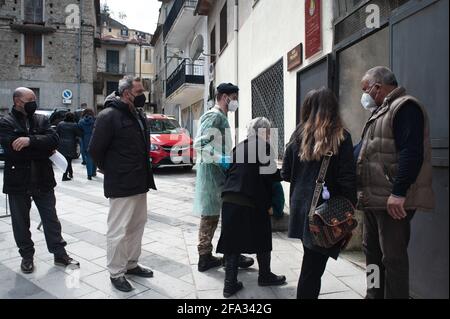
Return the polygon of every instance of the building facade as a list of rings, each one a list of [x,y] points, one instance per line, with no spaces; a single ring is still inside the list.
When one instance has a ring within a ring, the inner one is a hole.
[[[312,89],[326,87],[333,89],[339,98],[343,120],[352,135],[355,144],[359,142],[363,126],[370,115],[360,105],[361,94],[360,81],[366,70],[378,65],[388,66],[395,72],[401,85],[423,102],[429,112],[432,130],[431,134],[433,150],[434,182],[433,188],[437,196],[437,206],[433,214],[417,212],[413,222],[410,250],[412,296],[420,298],[448,298],[448,139],[448,87],[449,83],[448,64],[448,0],[304,0],[283,0],[282,6],[278,0],[255,0],[249,1],[227,0],[200,0],[195,12],[208,17],[208,41],[210,49],[209,63],[212,75],[208,84],[211,89],[209,100],[213,101],[213,88],[222,82],[234,82],[240,86],[240,108],[238,113],[230,116],[230,122],[236,129],[235,135],[237,142],[245,138],[245,127],[249,120],[257,116],[267,116],[279,131],[278,152],[281,160],[285,146],[299,121],[300,110],[306,94]],[[352,241],[352,248],[361,248],[361,228]]]
[[[96,70],[96,62],[94,44],[94,38],[98,25],[100,8],[99,1],[90,0],[80,1],[75,5],[73,1],[65,0],[59,1],[37,0],[22,0],[18,1],[0,1],[0,44],[2,55],[0,62],[0,108],[7,109],[11,107],[13,90],[21,85],[31,88],[35,92],[41,107],[46,108],[67,107],[71,109],[79,108],[82,102],[92,106],[94,102],[93,86]],[[66,91],[66,97],[70,96],[69,91],[73,93],[70,99],[63,98],[63,91]],[[80,14],[82,21],[80,29]]]
[[[159,110],[166,115],[171,115],[178,119],[183,127],[195,136],[197,128],[197,123],[201,116],[207,109],[208,88],[205,84],[209,82],[209,76],[207,59],[205,55],[208,51],[207,36],[207,17],[194,15],[198,0],[172,0],[162,2],[159,25],[158,37],[155,41],[157,72],[158,77],[154,88],[159,92],[157,99],[160,105]]]
[[[127,75],[141,78],[144,85],[147,101],[145,109],[149,112],[154,112],[154,97],[152,89],[152,85],[155,76],[154,57],[154,47],[151,45],[152,35],[141,31],[130,29],[125,25],[110,17],[106,12],[101,13],[101,32],[99,40],[97,42],[97,78],[95,87],[96,101],[97,108],[101,109],[106,96],[117,90],[119,80]]]

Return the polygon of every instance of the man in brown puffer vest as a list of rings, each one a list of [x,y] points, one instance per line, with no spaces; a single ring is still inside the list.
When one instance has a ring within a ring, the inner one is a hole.
[[[417,99],[406,94],[406,90],[398,85],[396,78],[392,71],[385,67],[377,67],[368,71],[362,81],[363,96],[361,101],[364,108],[373,112],[363,131],[357,162],[358,194],[358,208],[364,211],[364,236],[363,243],[369,275],[371,275],[372,267],[377,266],[380,272],[379,283],[368,280],[367,299],[380,299],[409,298],[409,263],[407,250],[410,238],[411,220],[417,210],[432,210],[434,206],[434,196],[432,188],[431,148],[429,132],[429,120],[425,109]]]

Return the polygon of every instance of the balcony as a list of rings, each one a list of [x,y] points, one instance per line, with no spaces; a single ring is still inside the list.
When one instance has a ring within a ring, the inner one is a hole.
[[[197,7],[198,0],[175,0],[175,1],[165,21],[163,28],[163,37],[165,42],[177,46],[175,45],[181,44],[189,32],[191,32],[199,18],[199,17],[194,15],[195,8]]]
[[[103,61],[99,60],[101,61],[98,61],[98,73],[99,73],[106,76],[119,76],[121,77],[127,74],[127,65],[124,63],[111,63]]]
[[[181,103],[185,103],[192,99],[194,99],[199,96],[201,97],[203,93],[205,81],[204,76],[204,65],[188,63],[185,59],[167,79],[166,92],[166,98],[172,103],[180,104]]]

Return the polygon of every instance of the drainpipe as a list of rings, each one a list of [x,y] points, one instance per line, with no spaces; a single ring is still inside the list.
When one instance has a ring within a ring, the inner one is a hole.
[[[234,9],[234,28],[235,50],[235,73],[235,85],[239,86],[239,31],[239,15],[238,17],[239,11],[239,0],[235,0]],[[236,145],[238,144],[239,140],[239,133],[238,129],[239,125],[239,111],[238,109],[235,113],[235,139]]]
[[[82,51],[82,32],[83,4],[84,0],[80,0],[79,13],[79,19],[80,23],[78,31],[78,50],[77,56],[78,54],[77,61],[77,105],[73,108],[75,109],[79,108],[81,104],[81,89],[82,67],[81,61]]]

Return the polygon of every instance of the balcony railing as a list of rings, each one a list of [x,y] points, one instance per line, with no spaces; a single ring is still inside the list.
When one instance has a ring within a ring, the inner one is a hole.
[[[189,84],[205,84],[204,73],[204,66],[200,64],[196,64],[188,63],[185,59],[175,70],[169,77],[167,80],[166,94],[166,98],[170,97],[174,92],[184,84],[188,83]]]
[[[126,72],[126,64],[124,63],[120,64],[116,63],[106,63],[106,73],[108,73],[118,75],[124,75]]]
[[[176,0],[173,5],[166,19],[164,25],[163,32],[164,40],[170,31],[178,16],[181,10],[185,7],[195,9],[197,5],[198,1],[199,0]]]

